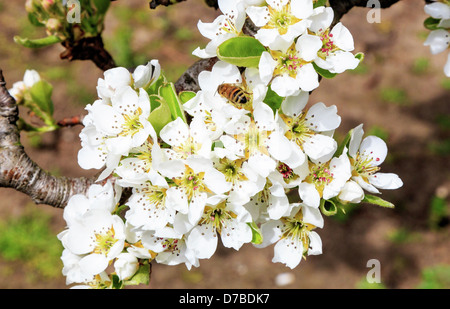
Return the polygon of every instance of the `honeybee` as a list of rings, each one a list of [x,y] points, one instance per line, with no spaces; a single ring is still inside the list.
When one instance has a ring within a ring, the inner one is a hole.
[[[230,101],[231,103],[236,104],[246,104],[250,102],[251,100],[251,94],[240,87],[233,84],[225,83],[220,85],[219,85],[217,90],[218,94]]]

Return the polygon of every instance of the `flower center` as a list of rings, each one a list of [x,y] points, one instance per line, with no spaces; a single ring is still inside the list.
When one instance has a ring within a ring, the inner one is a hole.
[[[173,147],[173,150],[179,155],[181,159],[185,159],[191,155],[196,154],[201,147],[201,145],[200,144],[195,142],[193,138],[193,137],[190,136],[184,143],[178,146]]]
[[[223,34],[229,33],[230,34],[238,35],[241,33],[240,32],[236,27],[235,23],[236,17],[233,10],[229,13],[225,13],[224,15],[225,19],[219,23],[219,29],[217,34],[216,32],[216,36]]]
[[[244,159],[235,160],[231,160],[226,158],[220,160],[216,167],[219,171],[223,173],[227,182],[230,182],[234,184],[239,182],[242,181],[248,180],[246,176],[243,174],[242,169],[242,165],[244,161]]]
[[[303,215],[301,209],[294,217],[282,218],[281,221],[285,224],[282,228],[283,238],[288,238],[292,239],[292,245],[295,245],[300,242],[303,246],[303,253],[306,253],[308,251],[310,242],[309,235],[310,231],[313,230],[316,226],[303,222]]]
[[[286,125],[288,129],[285,134],[288,139],[296,143],[299,147],[303,149],[302,145],[308,137],[309,138],[315,134],[310,128],[307,122],[305,111],[299,115],[294,117],[290,117],[280,113],[281,120],[282,119]]]
[[[235,136],[236,139],[244,144],[245,155],[247,159],[252,155],[259,152],[268,155],[268,151],[265,145],[265,141],[271,133],[269,132],[260,130],[253,120],[248,128],[246,132]]]
[[[95,274],[93,281],[89,282],[87,285],[94,289],[108,289],[111,285],[111,281],[103,280],[99,274],[97,274],[96,276]]]
[[[322,196],[325,186],[329,184],[334,178],[334,174],[330,171],[329,167],[329,163],[321,164],[314,164],[310,162],[309,163],[309,167],[310,173],[306,178],[305,180],[306,182],[314,184],[316,188],[320,195],[321,196]]]
[[[277,168],[277,169],[282,175],[285,182],[288,183],[298,178],[299,176],[296,174],[294,172],[289,166],[284,163],[280,163]]]
[[[295,48],[295,44],[294,44],[284,53],[280,51],[271,51],[272,57],[277,61],[277,65],[274,71],[274,75],[282,75],[286,74],[293,78],[297,77],[298,70],[304,65],[308,63],[297,55],[298,54]]]
[[[184,189],[187,196],[190,201],[194,197],[201,192],[210,192],[210,191],[203,182],[204,178],[204,172],[196,173],[189,167],[187,165],[186,169],[181,178],[174,179],[175,184]]]
[[[179,246],[179,240],[177,239],[166,239],[162,245],[162,246],[165,250],[166,251],[175,251],[179,250],[178,244]]]
[[[214,208],[206,205],[205,209],[204,214],[199,224],[209,224],[213,226],[217,232],[221,233],[222,228],[227,220],[231,220],[237,218],[237,215],[231,211],[226,210],[226,201],[224,201],[215,206]]]
[[[113,226],[105,231],[101,231],[99,234],[94,231],[95,239],[95,247],[93,251],[93,253],[98,254],[102,254],[106,256],[107,256],[110,250],[113,246],[113,245],[119,240],[115,238],[115,232]]]
[[[125,114],[123,115],[124,119],[124,123],[122,125],[122,132],[118,135],[122,136],[126,136],[130,135],[133,136],[137,133],[142,129],[143,129],[143,126],[139,119],[142,113],[142,109],[138,108],[133,114]]]
[[[269,16],[270,14],[269,22],[261,28],[270,29],[277,29],[280,35],[286,34],[288,30],[288,27],[300,21],[300,19],[296,18],[291,12],[290,3],[278,9],[275,9],[268,5]]]
[[[321,40],[322,40],[322,47],[319,51],[317,55],[323,59],[327,59],[325,58],[331,53],[337,50],[338,48],[334,43],[332,39],[333,39],[333,34],[329,33],[329,29],[328,29],[324,31],[321,30],[319,31]]]
[[[153,146],[153,142],[152,138],[149,137],[145,143],[141,146],[136,148],[137,153],[131,153],[130,156],[132,158],[136,158],[140,160],[140,162],[138,163],[134,163],[132,164],[135,171],[139,168],[145,173],[149,172],[152,166],[152,154],[151,156]]]
[[[137,193],[140,193],[144,195],[146,199],[149,203],[157,208],[162,207],[164,207],[165,203],[166,193],[167,189],[162,187],[151,185],[148,182],[148,185],[142,188],[138,188],[136,189]]]
[[[361,176],[367,183],[368,181],[368,177],[373,174],[380,170],[380,167],[372,165],[372,161],[375,159],[373,157],[361,155],[358,151],[356,158],[350,158],[350,161],[352,165],[352,176]],[[381,160],[379,158],[375,158],[376,162],[377,161]]]

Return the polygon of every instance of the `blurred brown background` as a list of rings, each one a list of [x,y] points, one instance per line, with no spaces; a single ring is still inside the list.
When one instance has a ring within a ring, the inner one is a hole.
[[[326,217],[324,230],[318,230],[323,242],[323,255],[309,257],[293,270],[271,262],[274,247],[259,250],[247,244],[238,252],[220,247],[211,260],[202,260],[199,267],[188,271],[184,265],[176,266],[153,265],[151,284],[140,288],[440,288],[450,288],[450,227],[449,223],[450,157],[450,78],[444,77],[443,70],[447,54],[433,56],[423,44],[428,33],[422,23],[427,17],[423,10],[423,0],[403,1],[381,12],[381,24],[371,24],[366,21],[367,8],[355,8],[341,20],[354,35],[356,51],[365,53],[364,63],[354,71],[344,73],[331,80],[325,80],[313,94],[310,103],[322,101],[328,105],[336,104],[343,123],[336,133],[340,138],[350,129],[363,122],[366,133],[380,136],[388,143],[389,155],[381,171],[397,173],[404,182],[403,188],[391,192],[384,191],[382,197],[398,206],[393,210],[363,204],[349,211],[347,216]],[[104,37],[105,45],[120,66],[131,68],[158,58],[169,80],[175,81],[197,59],[190,53],[198,46],[204,47],[207,40],[200,35],[196,27],[198,19],[210,23],[219,13],[199,0],[189,0],[169,8],[161,7],[150,11],[147,0],[116,1],[108,13]],[[68,288],[62,275],[61,248],[56,236],[65,226],[61,210],[42,205],[35,206],[28,197],[11,189],[1,189],[0,194],[0,288]],[[60,45],[32,51],[13,43],[13,35],[35,38],[44,36],[43,30],[35,28],[28,22],[23,1],[0,1],[0,66],[10,88],[15,81],[22,80],[25,69],[35,69],[54,86],[55,119],[82,114],[84,106],[96,99],[96,83],[102,72],[89,62],[68,62],[59,60]],[[82,128],[74,127],[38,136],[23,134],[22,140],[30,157],[45,169],[57,175],[76,176],[92,176],[96,171],[85,171],[78,167],[76,158],[80,145],[78,134]],[[365,278],[370,268],[365,265],[369,259],[378,259],[381,264],[381,284],[369,284]],[[290,279],[287,285],[277,284],[276,277],[286,272]]]

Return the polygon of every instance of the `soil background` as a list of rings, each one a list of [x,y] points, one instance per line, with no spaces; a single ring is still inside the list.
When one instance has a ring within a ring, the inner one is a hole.
[[[397,173],[405,184],[400,190],[382,192],[382,197],[396,204],[395,210],[361,204],[343,218],[326,217],[324,229],[318,231],[323,241],[323,255],[309,257],[293,270],[272,262],[273,247],[258,249],[246,244],[238,252],[220,246],[211,260],[202,260],[199,267],[188,271],[184,265],[168,266],[153,264],[150,286],[137,287],[155,289],[178,288],[200,288],[249,289],[270,288],[337,289],[372,288],[366,281],[369,259],[380,260],[382,287],[393,289],[410,289],[419,287],[423,279],[424,269],[450,264],[450,229],[448,213],[450,185],[449,141],[450,137],[450,94],[449,79],[444,76],[443,67],[447,57],[445,53],[433,56],[423,44],[428,32],[422,25],[427,17],[423,10],[424,2],[417,0],[404,0],[387,9],[381,10],[381,23],[367,23],[368,8],[354,8],[341,20],[354,36],[356,52],[363,52],[365,56],[364,65],[354,72],[346,72],[333,79],[322,81],[321,86],[311,95],[310,104],[322,101],[328,105],[337,105],[342,122],[336,136],[344,136],[348,130],[364,122],[364,130],[382,136],[388,144],[389,155],[381,171]],[[105,44],[119,65],[130,67],[145,63],[152,59],[159,59],[164,71],[174,81],[197,59],[190,54],[198,46],[204,47],[207,41],[199,33],[196,26],[199,19],[205,22],[211,22],[219,13],[199,0],[189,0],[168,8],[160,6],[155,10],[149,10],[148,0],[115,1],[106,19]],[[58,59],[63,47],[55,46],[31,51],[12,42],[15,35],[43,36],[43,29],[33,29],[28,23],[23,1],[2,1],[0,3],[0,65],[9,87],[16,81],[21,80],[25,69],[36,69],[54,85],[55,119],[84,114],[84,106],[96,99],[96,84],[102,73],[92,62],[69,62]],[[80,148],[79,134],[81,127],[74,127],[43,135],[36,146],[35,139],[23,133],[22,140],[30,157],[46,170],[66,176],[93,176],[97,171],[84,171],[77,164],[77,153]],[[68,289],[63,276],[30,280],[28,274],[31,270],[23,266],[23,262],[5,260],[0,255],[0,289],[29,289],[33,288]],[[0,217],[4,220],[21,216],[30,206],[51,215],[50,228],[55,236],[66,227],[60,210],[44,205],[35,206],[27,196],[11,189],[1,188],[0,193]],[[437,199],[444,202],[445,210],[436,221],[431,222],[433,217],[432,202]],[[276,284],[277,275],[288,273],[291,279],[287,285]]]

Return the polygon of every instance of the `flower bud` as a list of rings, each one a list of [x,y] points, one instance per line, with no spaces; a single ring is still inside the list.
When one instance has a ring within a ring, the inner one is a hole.
[[[22,81],[14,83],[12,88],[7,91],[11,94],[10,95],[15,99],[17,104],[21,104],[22,100],[23,102],[24,93],[26,90],[26,86],[24,82]]]
[[[27,0],[25,4],[25,8],[28,13],[32,13],[33,12],[35,7],[34,5],[34,1],[32,0]]]
[[[61,31],[62,27],[62,25],[60,21],[58,19],[54,18],[49,18],[46,23],[46,26],[47,32],[49,35],[53,35]]]
[[[48,12],[52,7],[55,3],[55,1],[53,0],[41,0],[41,4],[44,9],[44,10]]]
[[[120,280],[126,280],[130,278],[135,274],[138,269],[139,266],[137,258],[133,255],[129,253],[122,253],[118,255],[117,259],[114,264],[115,268],[115,270]]]
[[[31,88],[33,85],[41,80],[41,78],[38,72],[34,70],[26,70],[23,81],[24,83],[27,88]]]
[[[149,86],[155,81],[159,78],[161,70],[160,67],[158,60],[152,60],[146,65],[141,65],[136,68],[133,74],[133,78],[135,83],[135,87],[138,88],[145,88]]]

